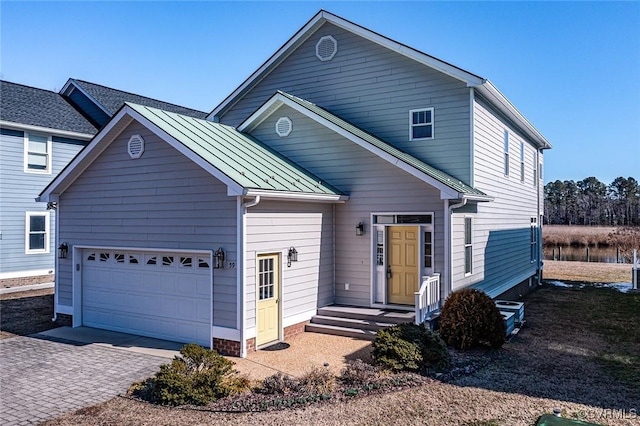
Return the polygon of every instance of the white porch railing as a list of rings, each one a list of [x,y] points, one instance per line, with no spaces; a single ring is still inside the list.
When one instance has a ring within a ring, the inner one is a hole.
[[[440,280],[440,274],[434,274],[429,276],[423,276],[421,285],[418,292],[415,292],[415,320],[416,324],[422,324],[431,316],[440,310],[441,295]]]

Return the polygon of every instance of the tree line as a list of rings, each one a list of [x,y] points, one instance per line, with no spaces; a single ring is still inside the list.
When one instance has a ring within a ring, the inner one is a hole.
[[[545,224],[608,226],[640,226],[640,185],[637,180],[632,177],[627,178],[618,177],[611,183],[607,185],[594,177],[589,177],[577,182],[570,180],[550,182],[544,186],[545,205],[544,210]]]

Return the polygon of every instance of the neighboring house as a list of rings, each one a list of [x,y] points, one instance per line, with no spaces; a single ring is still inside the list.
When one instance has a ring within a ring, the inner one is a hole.
[[[334,305],[416,311],[418,323],[429,319],[450,292],[472,285],[493,296],[517,297],[539,282],[541,268],[539,230],[542,207],[542,152],[552,146],[489,81],[359,26],[322,10],[203,120],[127,103],[58,177],[40,195],[41,202],[58,202],[60,241],[70,245],[69,257],[59,260],[55,311],[76,326],[84,325],[185,342],[193,341],[237,356],[302,331],[322,306]]]
[[[35,201],[38,194],[71,160],[127,100],[201,118],[207,113],[181,107],[79,80],[69,79],[60,93],[0,80],[0,286],[4,287],[19,284],[34,284],[50,282],[54,279],[56,250],[55,225],[55,204],[44,205]]]

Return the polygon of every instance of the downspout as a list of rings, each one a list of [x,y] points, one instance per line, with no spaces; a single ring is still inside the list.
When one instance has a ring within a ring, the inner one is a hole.
[[[332,263],[333,285],[333,297],[332,304],[335,304],[336,298],[336,205],[332,203]]]
[[[58,299],[59,293],[58,289],[59,273],[59,261],[57,249],[59,240],[59,217],[58,210],[60,206],[59,199],[54,210],[55,220],[55,225],[54,258],[54,271],[55,275],[54,282],[54,315],[51,321],[56,323],[57,319]]]
[[[540,157],[542,153],[542,150],[538,149],[536,151],[536,166],[538,169],[538,173],[536,177],[537,205],[537,216],[536,221],[538,221],[537,236],[537,250],[538,268],[537,284],[541,286],[542,271],[543,267],[542,250],[542,233],[543,221],[542,217],[544,212],[540,207],[541,178],[542,174]]]
[[[245,339],[246,319],[244,302],[246,278],[246,268],[244,264],[244,261],[246,253],[246,222],[245,218],[248,208],[253,207],[259,204],[262,198],[258,195],[253,200],[240,204],[240,212],[238,220],[242,222],[238,227],[240,230],[238,237],[241,240],[238,245],[240,252],[237,261],[242,272],[238,276],[238,290],[239,308],[240,340],[240,358],[246,358],[246,343]]]
[[[446,281],[447,285],[446,294],[445,298],[451,293],[453,280],[452,277],[452,248],[451,240],[453,232],[453,224],[451,217],[454,209],[460,208],[466,205],[468,200],[463,197],[461,202],[449,205],[449,200],[445,200],[445,222],[446,232],[448,232],[447,238],[445,238],[445,243],[449,246],[445,248],[445,254],[448,258],[446,262],[447,273],[447,277]]]

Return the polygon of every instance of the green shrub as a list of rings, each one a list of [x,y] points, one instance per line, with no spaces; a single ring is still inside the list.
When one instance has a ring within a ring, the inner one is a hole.
[[[195,344],[187,344],[180,351],[181,356],[176,356],[170,364],[162,365],[152,380],[150,388],[150,396],[155,402],[165,405],[204,405],[219,398],[248,389],[249,382],[246,377],[237,376],[237,372],[233,368],[233,363],[220,355],[215,351],[207,349]]]
[[[416,371],[426,368],[444,368],[450,364],[450,355],[444,343],[437,333],[432,332],[424,327],[411,323],[406,323],[379,330],[372,345],[374,359],[378,364],[395,371],[405,370]]]
[[[477,346],[483,345],[498,348],[502,346],[505,340],[506,330],[502,316],[492,299],[485,293],[476,289],[463,289],[449,295],[444,304],[440,317],[440,334],[446,343],[458,349],[464,350]]]
[[[262,383],[261,392],[267,394],[286,394],[292,392],[296,392],[301,389],[301,385],[298,379],[279,372],[271,376],[265,378]]]
[[[368,384],[378,376],[376,368],[372,365],[365,362],[360,359],[357,359],[353,361],[348,361],[346,366],[341,371],[340,379],[346,386],[360,386]]]

